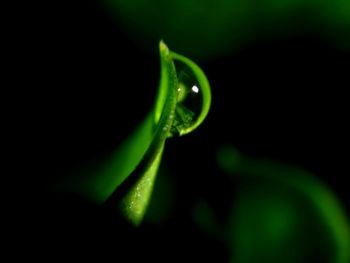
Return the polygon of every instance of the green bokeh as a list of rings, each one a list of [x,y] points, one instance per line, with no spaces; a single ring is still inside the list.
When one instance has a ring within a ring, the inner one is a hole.
[[[239,153],[236,148],[226,145],[217,152],[217,161],[220,168],[231,177],[239,189],[235,196],[231,215],[228,240],[231,245],[231,262],[245,263],[266,262],[312,262],[347,263],[350,258],[350,225],[346,214],[340,202],[331,190],[320,180],[315,176],[301,169],[294,167],[280,164],[267,160],[249,158]]]
[[[284,262],[288,263],[303,262],[310,262],[329,263],[333,262],[335,249],[333,241],[328,235],[328,230],[323,223],[322,220],[307,199],[304,199],[298,192],[293,190],[289,186],[274,182],[264,183],[257,181],[243,186],[234,205],[232,220],[230,231],[232,255],[231,262],[243,263],[268,262],[273,263]]]
[[[117,1],[111,0],[106,1],[108,6],[112,7],[119,21],[124,24],[127,31],[133,37],[144,44],[153,43],[161,38],[165,39],[169,46],[181,53],[197,57],[206,56],[210,54],[221,53],[221,51],[230,49],[233,44],[238,45],[237,40],[245,38],[244,35],[248,33],[247,29],[249,26],[249,7],[242,1],[233,5],[232,1],[226,0],[213,2],[196,0],[184,1],[156,1],[136,0],[132,1],[126,0]],[[234,27],[234,34],[232,34],[232,27]]]
[[[104,0],[105,5],[125,29],[129,36],[149,50],[159,39],[165,39],[173,49],[197,59],[226,54],[254,41],[283,37],[295,34],[314,33],[344,47],[349,47],[349,38],[350,14],[350,6],[349,1],[343,0],[327,1],[311,0],[307,1],[297,0],[264,0],[260,1],[254,0],[220,0],[216,1],[202,0],[179,0],[175,1],[145,0]]]

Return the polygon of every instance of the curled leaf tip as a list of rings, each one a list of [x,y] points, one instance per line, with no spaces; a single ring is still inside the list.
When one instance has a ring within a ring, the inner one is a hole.
[[[114,191],[105,202],[105,205],[116,207],[124,218],[132,224],[138,226],[142,221],[147,209],[151,196],[155,180],[160,163],[166,139],[174,135],[180,136],[189,132],[196,128],[204,119],[208,111],[210,103],[210,91],[208,82],[202,70],[193,62],[185,57],[171,51],[162,40],[159,42],[160,60],[160,69],[161,73],[158,94],[154,108],[151,112],[149,131],[151,135],[148,142],[143,155],[139,162],[135,162],[135,168],[129,175],[125,174],[124,180]],[[134,147],[139,147],[136,143]]]

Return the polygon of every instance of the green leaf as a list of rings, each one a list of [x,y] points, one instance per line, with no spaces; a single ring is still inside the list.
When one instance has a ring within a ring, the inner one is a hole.
[[[175,122],[179,124],[182,116],[188,114],[197,115],[183,105],[184,101],[179,102],[179,87],[178,70],[175,66],[174,60],[180,62],[191,71],[201,89],[200,93],[201,99],[200,111],[195,118],[188,123],[179,131],[178,135],[186,134],[198,127],[209,111],[211,97],[209,84],[202,70],[192,61],[180,55],[170,51],[162,40],[159,45],[160,54],[161,74],[157,99],[154,108],[147,116],[144,121],[123,143],[108,159],[103,161],[103,165],[93,169],[89,168],[82,172],[80,176],[71,177],[66,180],[65,188],[76,192],[96,203],[111,207],[117,207],[126,220],[135,225],[140,224],[148,206],[156,176],[163,152],[166,139],[172,136]],[[186,108],[186,113],[178,114],[177,107]]]

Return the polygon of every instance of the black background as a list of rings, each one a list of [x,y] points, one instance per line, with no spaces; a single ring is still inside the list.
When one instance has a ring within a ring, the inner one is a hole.
[[[259,39],[242,49],[226,56],[199,63],[211,83],[213,100],[209,116],[197,131],[182,138],[175,138],[167,142],[164,161],[176,176],[177,198],[170,219],[161,226],[146,225],[136,232],[127,226],[111,212],[104,211],[75,196],[58,196],[46,191],[44,183],[94,159],[110,153],[143,118],[154,103],[159,76],[158,43],[154,43],[154,52],[144,49],[141,43],[135,43],[94,1],[74,2],[59,2],[29,12],[30,20],[19,24],[23,31],[19,65],[22,70],[20,82],[29,88],[19,95],[22,108],[20,115],[24,122],[20,125],[18,138],[22,143],[19,149],[21,166],[26,172],[22,193],[15,209],[21,227],[15,243],[37,245],[38,249],[30,250],[38,256],[42,249],[52,252],[52,258],[73,251],[77,257],[112,256],[118,259],[128,256],[130,260],[148,258],[165,263],[161,250],[174,259],[181,260],[186,256],[186,260],[223,262],[228,253],[224,244],[203,234],[189,218],[193,205],[198,197],[211,198],[218,203],[231,191],[216,167],[215,156],[217,149],[227,143],[234,145],[244,154],[253,157],[264,157],[301,167],[316,174],[334,190],[348,211],[350,205],[347,197],[348,155],[348,103],[347,90],[349,86],[349,53],[337,49],[318,36],[306,32],[286,38]],[[40,241],[34,243],[34,237]],[[154,241],[149,242],[150,235]]]

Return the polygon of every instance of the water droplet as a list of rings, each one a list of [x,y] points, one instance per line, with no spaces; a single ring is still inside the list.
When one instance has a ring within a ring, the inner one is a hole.
[[[179,136],[185,133],[196,121],[202,110],[203,98],[201,92],[201,88],[197,79],[192,71],[188,66],[181,62],[175,61],[175,65],[178,77],[177,98],[177,103],[175,111],[172,118],[174,118],[172,126],[170,130],[170,136]]]

